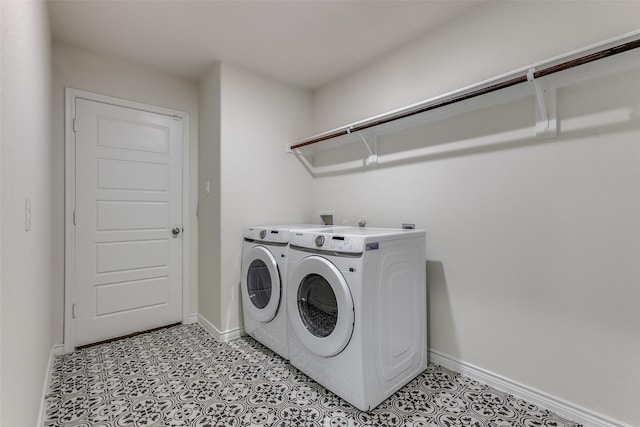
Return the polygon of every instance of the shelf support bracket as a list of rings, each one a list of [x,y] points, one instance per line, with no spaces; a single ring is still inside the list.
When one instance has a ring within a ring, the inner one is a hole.
[[[369,155],[367,159],[365,159],[365,166],[378,165],[377,142],[377,136],[374,134],[370,134],[360,131],[359,135],[361,139],[368,151]]]
[[[287,153],[295,155],[305,168],[310,173],[312,177],[316,176],[315,168],[311,162],[307,158],[299,149],[291,149],[289,145],[287,145],[285,150]]]
[[[539,78],[535,78],[535,68],[530,68],[527,73],[527,80],[533,83],[535,91],[536,107],[536,118],[535,133],[537,139],[542,139],[555,138],[557,135],[557,122],[556,99],[556,88],[550,88],[545,79]]]

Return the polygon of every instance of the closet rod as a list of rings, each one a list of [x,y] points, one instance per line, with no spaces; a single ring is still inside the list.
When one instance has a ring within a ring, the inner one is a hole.
[[[291,146],[290,149],[293,150],[327,140],[357,132],[394,121],[412,116],[460,102],[483,95],[530,81],[526,73],[524,75],[511,78],[505,81],[481,88],[430,104],[400,112],[394,113],[384,117],[348,127],[348,128],[329,133]],[[589,54],[552,66],[538,70],[533,72],[533,78],[541,78],[562,71],[566,70],[632,50],[640,47],[640,38],[626,43]]]

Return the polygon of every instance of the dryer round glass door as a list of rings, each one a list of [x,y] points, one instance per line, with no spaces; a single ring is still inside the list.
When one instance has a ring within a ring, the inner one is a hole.
[[[268,267],[262,260],[256,259],[250,263],[247,273],[247,289],[250,302],[259,309],[264,309],[269,303],[272,293],[272,285],[271,276],[269,272]]]
[[[327,259],[317,256],[310,256],[297,263],[292,272],[287,292],[287,305],[291,326],[299,340],[313,353],[326,357],[333,356],[341,352],[349,342],[353,331],[354,314],[353,301],[348,285],[339,270]]]
[[[324,277],[317,274],[309,274],[303,279],[298,288],[297,302],[298,308],[298,312],[303,323],[307,330],[316,337],[323,338],[328,336],[332,333],[336,326],[338,314],[338,307],[335,294],[332,289],[330,284]]]
[[[281,292],[281,284],[279,272],[276,259],[268,249],[262,246],[252,247],[243,260],[241,289],[244,302],[243,308],[250,311],[251,316],[259,321],[268,322],[272,320],[277,313],[280,302]]]

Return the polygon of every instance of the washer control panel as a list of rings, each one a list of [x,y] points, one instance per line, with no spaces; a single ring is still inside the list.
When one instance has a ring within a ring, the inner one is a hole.
[[[269,243],[285,244],[289,241],[290,231],[275,229],[251,227],[245,231],[245,238],[250,240]]]

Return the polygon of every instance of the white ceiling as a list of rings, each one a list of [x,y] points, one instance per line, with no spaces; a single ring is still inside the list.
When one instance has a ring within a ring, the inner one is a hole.
[[[49,0],[52,37],[56,41],[147,66],[195,81],[217,60],[245,67],[283,81],[313,89],[366,64],[431,31],[480,5],[482,1],[425,0],[420,1],[380,0],[319,1],[313,0],[282,1],[267,0],[257,1],[235,0],[222,1],[164,0],[100,0]]]

